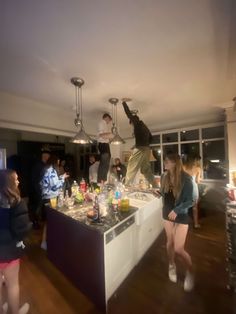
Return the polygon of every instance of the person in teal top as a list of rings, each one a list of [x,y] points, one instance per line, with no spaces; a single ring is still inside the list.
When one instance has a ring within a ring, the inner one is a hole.
[[[189,225],[189,217],[188,212],[193,204],[193,188],[192,179],[190,175],[183,171],[182,163],[180,157],[175,153],[168,153],[164,160],[165,172],[161,179],[161,191],[163,198],[163,211],[164,227],[167,239],[167,244],[166,244],[169,263],[169,279],[173,282],[177,282],[177,277],[175,261],[175,255],[179,255],[184,263],[184,266],[187,268],[184,283],[184,291],[191,291],[194,286],[194,278],[192,268],[192,261],[190,255],[186,252],[185,247],[186,236],[187,236]]]

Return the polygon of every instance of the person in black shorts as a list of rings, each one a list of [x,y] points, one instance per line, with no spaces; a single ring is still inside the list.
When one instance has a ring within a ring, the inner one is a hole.
[[[192,179],[190,175],[183,171],[182,163],[180,157],[174,153],[168,153],[164,160],[165,172],[162,176],[161,181],[161,191],[163,198],[163,211],[164,227],[167,238],[167,251],[169,262],[169,279],[173,282],[177,282],[177,278],[175,260],[175,254],[179,255],[183,261],[187,270],[184,282],[184,291],[191,291],[194,286],[194,280],[192,268],[192,263],[190,255],[186,252],[184,247],[189,225],[189,217],[188,212],[193,203],[193,188]]]

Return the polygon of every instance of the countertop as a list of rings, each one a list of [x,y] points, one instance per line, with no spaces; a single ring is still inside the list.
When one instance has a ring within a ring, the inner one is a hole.
[[[92,203],[87,203],[89,204],[76,205],[72,208],[68,208],[64,206],[60,208],[55,208],[54,210],[71,218],[85,225],[90,228],[95,229],[102,233],[106,232],[123,221],[135,214],[135,212],[139,209],[136,207],[130,206],[127,212],[121,212],[119,209],[118,212],[114,212],[112,208],[109,208],[106,216],[100,218],[100,222],[96,222],[91,219],[87,217],[87,214],[88,210],[92,209]]]

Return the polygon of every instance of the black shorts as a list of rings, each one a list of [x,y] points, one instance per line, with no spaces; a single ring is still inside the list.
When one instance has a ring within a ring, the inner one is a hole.
[[[177,214],[177,216],[175,220],[170,220],[168,217],[168,216],[170,212],[171,211],[167,211],[163,209],[163,214],[162,212],[163,216],[162,214],[164,220],[167,220],[175,223],[184,224],[189,224],[190,222],[190,218],[188,214]]]

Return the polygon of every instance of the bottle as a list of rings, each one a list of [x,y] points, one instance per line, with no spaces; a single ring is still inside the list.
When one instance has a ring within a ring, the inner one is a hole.
[[[81,192],[86,192],[86,182],[83,177],[82,180],[80,182],[80,188]]]
[[[99,222],[100,220],[100,211],[98,199],[98,198],[97,194],[95,197],[93,209],[94,211],[94,221],[95,221]]]
[[[75,197],[77,194],[79,190],[79,188],[78,184],[74,179],[72,186],[71,187],[71,191],[72,197]]]
[[[60,209],[64,204],[64,193],[63,189],[61,189],[59,190],[58,199],[58,203],[57,204]]]
[[[67,190],[65,191],[65,195],[64,202],[65,206],[68,206],[69,200],[69,191]]]
[[[117,201],[118,205],[119,208],[120,206],[120,201],[122,197],[122,191],[123,193],[122,184],[119,182],[118,182],[115,189],[114,197]]]

